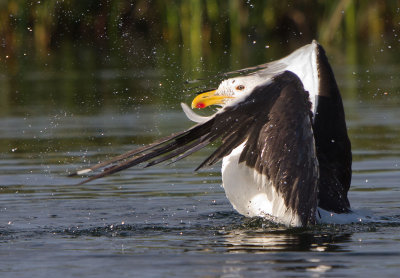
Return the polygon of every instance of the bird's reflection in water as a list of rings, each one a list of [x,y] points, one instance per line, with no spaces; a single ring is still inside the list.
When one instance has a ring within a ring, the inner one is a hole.
[[[340,243],[351,241],[352,232],[344,229],[338,230],[338,226],[318,226],[309,229],[297,228],[288,229],[287,227],[279,226],[268,221],[259,219],[252,219],[244,223],[244,225],[237,228],[227,229],[221,231],[225,244],[226,251],[231,253],[238,252],[254,253],[263,252],[275,252],[302,251],[335,252],[346,251],[341,247]]]
[[[224,238],[226,245],[227,252],[246,252],[250,253],[284,251],[316,251],[320,252],[329,251],[343,251],[338,243],[347,241],[351,238],[351,234],[345,234],[339,235],[319,233],[317,234],[307,231],[286,231],[282,230],[268,231],[263,230],[257,231],[252,231],[235,230],[227,232]]]
[[[230,256],[221,267],[221,271],[226,275],[234,277],[239,277],[243,274],[257,272],[257,269],[261,271],[268,265],[277,272],[282,273],[286,271],[296,271],[311,274],[312,277],[318,277],[334,269],[345,267],[343,263],[330,261],[330,256],[320,256],[326,252],[347,252],[345,243],[352,240],[352,232],[333,226],[318,226],[311,229],[290,229],[270,223],[265,223],[258,227],[254,227],[254,223],[248,223],[239,228],[227,229],[220,232],[223,236],[222,242],[219,242],[219,248],[224,247],[224,251],[229,254],[236,254],[236,259],[232,260]],[[301,257],[298,252],[303,252]],[[308,252],[307,256],[304,252]]]

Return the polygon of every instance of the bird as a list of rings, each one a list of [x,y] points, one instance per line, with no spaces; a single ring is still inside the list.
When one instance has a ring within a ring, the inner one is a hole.
[[[143,146],[88,168],[76,171],[71,176],[87,174],[102,169],[102,171],[86,178],[81,184],[115,173],[142,163],[148,163],[143,167],[150,167],[166,161],[173,163],[184,158],[216,141],[222,142],[194,171],[211,166],[222,160],[222,185],[229,201],[237,212],[247,217],[262,217],[289,227],[306,227],[322,222],[322,214],[350,214],[351,210],[348,194],[351,182],[352,168],[351,144],[348,136],[342,99],[324,48],[314,39],[310,44],[305,45],[283,58],[253,67],[233,71],[227,74],[236,75],[222,81],[217,88],[200,93],[192,100],[191,107],[181,103],[185,115],[197,124],[188,129],[160,139],[148,145]],[[217,106],[217,111],[210,116],[200,116],[191,109],[204,108],[212,105]]]

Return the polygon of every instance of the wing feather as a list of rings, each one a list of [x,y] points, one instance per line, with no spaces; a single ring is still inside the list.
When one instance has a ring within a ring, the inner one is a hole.
[[[303,220],[306,224],[312,217],[316,207],[316,185],[312,181],[317,179],[318,171],[316,164],[315,154],[311,151],[315,149],[310,118],[310,104],[308,100],[308,95],[297,76],[291,72],[286,71],[254,89],[249,95],[240,101],[225,107],[208,120],[195,126],[188,130],[164,138],[152,144],[127,153],[89,168],[93,170],[104,168],[102,172],[85,179],[81,184],[115,173],[142,163],[147,162],[146,168],[171,159],[175,162],[219,139],[222,143],[196,170],[215,164],[241,144],[247,142],[239,160],[259,173],[273,178],[273,186],[283,195],[286,206],[303,215]],[[293,153],[289,154],[285,153],[286,149],[282,144],[286,141],[290,143],[294,153],[297,147],[298,159],[309,158],[301,165],[291,163]],[[284,179],[293,182],[293,187],[287,186],[282,183]],[[301,155],[301,151],[311,153],[311,157]],[[306,130],[301,129],[306,121]],[[302,189],[307,195],[300,194]],[[307,190],[303,190],[305,186],[309,186]],[[302,203],[308,204],[305,208]],[[112,167],[103,168],[108,165]],[[296,137],[297,133],[301,134]]]

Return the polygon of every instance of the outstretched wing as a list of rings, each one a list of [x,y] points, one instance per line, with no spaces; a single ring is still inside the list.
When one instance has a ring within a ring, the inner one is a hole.
[[[295,77],[293,74],[288,72],[278,76],[266,84],[255,89],[254,92],[240,102],[234,104],[223,109],[205,122],[198,124],[187,130],[177,133],[171,135],[146,146],[133,150],[88,168],[77,171],[69,175],[71,176],[87,174],[99,170],[103,171],[82,182],[84,183],[115,173],[144,162],[148,162],[146,167],[155,165],[172,158],[172,162],[179,160],[204,147],[210,143],[220,138],[223,142],[222,146],[196,169],[214,164],[238,145],[244,141],[249,128],[257,118],[262,111],[268,111],[279,94],[282,87],[290,83]]]
[[[319,191],[319,207],[329,211],[340,213],[346,213],[350,211],[350,204],[347,195],[350,187],[352,171],[352,161],[351,144],[348,136],[343,105],[341,97],[334,75],[322,46],[318,45],[317,60],[319,72],[319,84],[320,90],[317,102],[318,104],[314,121],[314,127],[316,146],[320,168]]]
[[[71,175],[79,175],[102,169],[103,171],[84,180],[81,184],[118,172],[141,163],[147,162],[146,168],[168,160],[177,161],[199,150],[215,140],[220,139],[222,143],[197,169],[215,164],[241,144],[247,142],[239,160],[261,174],[266,175],[273,185],[283,196],[286,206],[303,216],[303,224],[313,218],[316,206],[316,181],[318,177],[318,163],[315,157],[315,148],[311,122],[310,102],[301,82],[293,72],[286,71],[254,89],[252,93],[243,99],[223,108],[210,119],[187,130],[164,138],[151,144],[116,157],[87,169],[78,171]]]

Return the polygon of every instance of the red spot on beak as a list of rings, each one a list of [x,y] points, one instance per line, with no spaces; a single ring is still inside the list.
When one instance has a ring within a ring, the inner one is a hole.
[[[205,108],[205,104],[201,102],[200,102],[196,104],[196,108]]]

